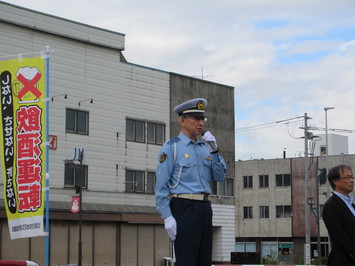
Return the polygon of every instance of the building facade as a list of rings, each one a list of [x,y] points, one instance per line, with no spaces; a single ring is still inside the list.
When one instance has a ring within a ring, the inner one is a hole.
[[[264,160],[236,161],[236,168],[236,245],[236,252],[241,253],[256,253],[261,264],[269,262],[273,264],[281,263],[288,264],[304,264],[304,245],[306,241],[306,207],[310,212],[309,220],[310,224],[311,258],[327,257],[329,249],[328,235],[320,214],[327,197],[331,195],[332,190],[326,181],[325,170],[327,166],[327,159],[324,155],[319,157],[309,157],[309,187],[305,187],[305,158],[291,158]],[[350,165],[354,170],[355,164],[355,155],[333,155],[328,157],[328,168],[341,164]],[[308,197],[311,201],[305,200],[306,190],[308,188]]]
[[[124,58],[125,42],[124,34],[94,27],[1,2],[0,9],[0,60],[14,59],[18,55],[31,57],[38,56],[48,45],[51,49],[50,62],[50,126],[49,133],[56,144],[49,152],[50,192],[50,265],[72,265],[78,262],[78,247],[79,215],[70,212],[71,197],[75,195],[78,183],[82,188],[82,217],[83,265],[162,265],[164,257],[171,257],[171,247],[161,219],[155,208],[154,189],[157,157],[162,144],[178,132],[177,118],[172,115],[172,109],[178,103],[191,97],[205,97],[209,102],[207,111],[210,116],[207,126],[215,135],[222,153],[229,167],[225,183],[211,185],[215,194],[212,198],[214,235],[213,262],[228,262],[235,245],[234,155],[234,92],[232,87],[130,63]],[[10,240],[3,200],[1,193],[0,214],[0,260],[32,260],[43,265],[45,258],[45,237]],[[77,154],[79,150],[84,151],[80,169]],[[2,179],[0,185],[2,190],[4,184]]]
[[[349,148],[348,141],[348,137],[346,136],[341,135],[332,133],[328,133],[328,155],[333,155],[348,154],[348,146]],[[326,134],[317,134],[317,135],[320,139],[321,140],[315,142],[315,146],[314,153],[315,156],[322,156],[326,155],[326,150],[327,146],[326,139]]]

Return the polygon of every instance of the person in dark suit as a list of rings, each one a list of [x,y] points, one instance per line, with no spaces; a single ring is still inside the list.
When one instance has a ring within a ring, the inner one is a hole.
[[[349,194],[353,191],[354,185],[354,178],[351,167],[346,165],[339,165],[330,169],[328,175],[328,180],[333,189],[333,194],[326,202],[324,206],[322,216],[330,237],[331,249],[328,260],[328,266],[355,266],[355,207],[353,203],[353,197]]]

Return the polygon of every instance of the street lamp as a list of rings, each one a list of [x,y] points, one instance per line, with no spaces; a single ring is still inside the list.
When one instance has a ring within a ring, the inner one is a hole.
[[[330,110],[334,109],[336,107],[324,107],[325,114],[325,118],[326,136],[326,177],[328,174],[329,169],[328,160],[328,133],[327,116],[327,111]],[[327,198],[330,197],[330,186],[329,182],[325,182],[327,183],[327,194],[326,196]],[[331,247],[329,235],[328,237],[328,251],[330,252]]]
[[[334,109],[336,107],[324,107],[325,115],[325,121],[326,137],[326,176],[327,176],[329,168],[328,163],[328,133],[327,116],[327,111],[330,110]],[[327,183],[327,197],[329,197],[330,190],[330,186],[328,181]]]
[[[312,209],[312,205],[316,204],[315,203],[315,201],[314,197],[308,197],[307,199],[307,203]]]

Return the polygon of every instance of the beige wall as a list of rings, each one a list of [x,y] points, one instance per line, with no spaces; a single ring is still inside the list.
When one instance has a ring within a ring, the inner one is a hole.
[[[291,173],[291,163],[289,159],[284,159],[282,160],[266,160],[250,161],[236,162],[236,176],[235,189],[237,197],[236,198],[236,237],[272,237],[276,236],[281,237],[292,237],[291,218],[275,219],[275,205],[291,205],[291,187],[275,187],[275,174],[287,174]],[[269,219],[259,219],[259,206],[265,206],[269,206]],[[253,206],[253,219],[243,219],[243,206]],[[269,186],[266,188],[259,188],[259,175],[269,175]],[[243,176],[253,176],[253,188],[243,189]]]

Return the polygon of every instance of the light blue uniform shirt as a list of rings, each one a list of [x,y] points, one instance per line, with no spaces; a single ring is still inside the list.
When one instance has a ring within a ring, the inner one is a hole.
[[[333,193],[340,197],[348,207],[350,211],[351,211],[354,216],[355,216],[355,210],[353,206],[352,205],[354,198],[351,196],[347,197],[344,195],[338,192],[334,191],[333,192]]]
[[[159,211],[163,219],[172,215],[169,204],[170,202],[169,194],[181,194],[185,193],[200,194],[211,194],[210,181],[222,181],[225,179],[226,167],[224,160],[218,153],[214,154],[210,153],[205,143],[199,140],[194,142],[181,132],[179,136],[171,139],[166,143],[163,146],[158,157],[158,163],[156,171],[156,185],[155,194],[157,210]],[[176,142],[176,149],[173,147]],[[174,151],[175,149],[175,161],[174,158]]]

